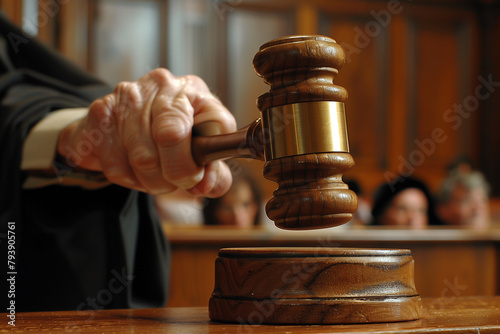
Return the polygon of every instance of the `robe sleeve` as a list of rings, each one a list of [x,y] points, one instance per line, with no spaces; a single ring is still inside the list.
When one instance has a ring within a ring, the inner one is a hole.
[[[151,307],[164,306],[167,298],[168,274],[168,246],[149,195],[112,185],[93,190],[78,187],[54,185],[33,189],[22,189],[28,174],[21,167],[23,144],[31,129],[42,119],[53,111],[66,108],[86,108],[95,99],[111,92],[110,88],[99,80],[81,70],[13,25],[0,14],[0,144],[2,148],[0,152],[0,262],[7,263],[7,223],[15,227],[15,254],[13,271],[15,278],[15,298],[10,298],[3,292],[8,290],[5,270],[0,271],[0,302],[3,310],[14,303],[15,311],[80,310],[94,310],[106,308]]]

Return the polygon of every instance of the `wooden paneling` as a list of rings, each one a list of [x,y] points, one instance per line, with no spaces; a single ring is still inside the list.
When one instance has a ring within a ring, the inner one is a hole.
[[[258,116],[254,100],[268,89],[253,72],[251,61],[259,46],[270,39],[288,34],[324,34],[333,37],[345,48],[348,61],[335,81],[348,89],[347,117],[351,151],[357,166],[345,176],[356,178],[369,196],[380,183],[399,173],[414,175],[423,179],[435,190],[445,173],[447,165],[460,155],[470,158],[474,166],[482,169],[493,186],[493,195],[500,195],[500,161],[497,154],[500,150],[500,132],[496,130],[499,119],[500,94],[496,84],[500,79],[498,36],[500,32],[500,5],[498,0],[482,1],[455,1],[443,0],[421,1],[349,0],[282,0],[212,1],[148,0],[158,4],[161,13],[159,65],[173,64],[170,50],[182,50],[176,56],[191,62],[185,70],[202,76],[214,91],[235,115],[241,127]],[[44,14],[39,37],[59,49],[77,63],[93,69],[92,38],[88,44],[86,38],[94,29],[96,12],[91,9],[87,18],[83,14],[88,3],[94,6],[103,0],[86,0],[75,2],[64,2],[60,7],[48,6],[46,1],[39,1],[40,12]],[[198,18],[207,24],[194,30],[181,24],[176,30],[171,23],[180,18],[188,19],[187,3],[195,3],[205,8]],[[22,23],[22,1],[1,0],[2,9],[18,23]],[[482,84],[479,77],[493,82],[487,97],[476,99],[476,88]],[[193,53],[177,46],[202,45]],[[275,188],[263,181],[265,197]],[[261,164],[256,164],[255,175],[261,175]]]
[[[480,139],[480,165],[489,180],[493,186],[493,195],[500,196],[500,160],[499,156],[500,148],[500,131],[498,130],[500,122],[500,89],[499,85],[500,79],[500,44],[498,41],[500,34],[500,1],[492,1],[486,3],[481,10],[480,15],[481,33],[481,75],[486,81],[495,82],[490,85],[489,95],[482,102],[481,118],[478,136]]]
[[[495,264],[498,260],[495,253],[495,247],[490,244],[478,242],[470,243],[430,243],[420,242],[405,245],[412,250],[412,254],[415,260],[415,282],[417,289],[422,296],[442,298],[450,298],[462,296],[489,295],[495,295],[498,287],[496,272],[497,268]],[[394,243],[390,247],[398,247]]]
[[[340,247],[410,249],[415,262],[415,284],[420,295],[424,297],[434,297],[448,303],[458,297],[479,295],[491,296],[499,293],[500,285],[499,277],[500,267],[499,263],[500,235],[497,230],[479,232],[463,230],[437,230],[433,229],[416,231],[379,229],[345,230],[331,229],[323,231],[293,232],[288,231],[242,230],[219,228],[208,229],[178,228],[167,228],[166,232],[171,242],[172,254],[169,306],[206,306],[214,287],[215,260],[219,249],[225,247]]]
[[[18,0],[1,0],[0,3],[0,7],[1,9],[7,16],[11,21],[19,25],[23,24],[22,23],[22,10],[23,2]]]
[[[240,127],[245,126],[259,117],[260,113],[256,106],[256,98],[270,89],[253,70],[252,61],[260,46],[270,40],[284,36],[294,34],[293,15],[293,8],[278,9],[271,7],[265,8],[242,4],[228,14],[225,21],[228,42],[226,58],[227,76],[225,90],[227,94],[226,104],[234,115]]]
[[[175,248],[171,255],[171,272],[170,279],[169,300],[168,305],[179,307],[193,306],[198,305],[208,305],[208,301],[212,292],[214,287],[215,275],[214,262],[218,252],[218,248],[212,247],[186,247],[180,246]],[[189,284],[195,281],[195,284]]]
[[[458,157],[473,157],[472,136],[471,127],[476,124],[479,103],[471,89],[473,70],[477,69],[472,49],[463,46],[475,44],[478,37],[473,35],[475,21],[465,13],[455,13],[451,12],[437,18],[420,15],[409,15],[409,33],[408,48],[410,52],[408,60],[409,73],[407,130],[405,139],[406,145],[406,152],[400,163],[407,162],[427,183],[436,186],[445,175],[447,165]]]
[[[348,125],[351,150],[356,162],[356,169],[346,175],[356,178],[369,194],[379,184],[399,174],[417,176],[424,180],[435,190],[445,174],[447,165],[458,157],[466,156],[474,160],[478,149],[473,129],[477,127],[478,114],[474,90],[477,85],[478,58],[475,49],[479,39],[476,14],[473,7],[466,6],[462,3],[456,6],[449,2],[415,4],[373,1],[361,1],[359,6],[333,6],[322,12],[322,23],[318,32],[335,37],[346,51],[348,60],[337,81],[349,90],[348,111]],[[457,114],[456,109],[463,105],[464,111]]]
[[[59,46],[60,52],[79,66],[85,68],[87,64],[88,36],[88,0],[81,0],[79,1],[70,1],[61,6],[61,26],[65,28],[60,31]]]
[[[366,28],[371,26],[374,18],[364,13],[346,15],[337,14],[325,14],[322,18],[321,33],[335,38],[343,47],[346,53],[346,62],[335,82],[348,90],[349,98],[347,104],[347,119],[350,151],[356,162],[356,168],[359,172],[374,171],[380,172],[385,169],[387,165],[386,142],[388,141],[387,134],[387,100],[388,90],[387,82],[389,70],[388,30],[380,28],[378,33],[370,34],[366,32]]]
[[[303,35],[314,34],[317,32],[317,28],[319,19],[319,14],[315,6],[309,2],[300,3],[297,7],[296,12],[296,34]]]
[[[57,30],[59,22],[61,5],[55,1],[38,1],[38,33],[37,38],[46,44],[51,46],[55,48],[59,48],[59,39],[60,37]]]

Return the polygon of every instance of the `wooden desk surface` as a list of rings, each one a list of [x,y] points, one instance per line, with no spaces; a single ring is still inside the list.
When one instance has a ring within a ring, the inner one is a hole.
[[[38,333],[190,333],[323,333],[478,333],[500,333],[500,296],[492,297],[462,297],[451,301],[429,298],[424,299],[424,317],[419,320],[407,322],[360,325],[289,326],[246,325],[218,323],[209,320],[207,308],[201,307],[148,309],[92,311],[73,311],[57,312],[23,313],[16,314],[15,327],[8,326],[6,314],[1,314],[0,333],[14,331]]]

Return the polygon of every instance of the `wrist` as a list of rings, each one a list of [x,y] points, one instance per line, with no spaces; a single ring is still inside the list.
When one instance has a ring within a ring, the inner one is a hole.
[[[24,141],[22,155],[21,169],[25,171],[50,170],[54,161],[55,156],[58,151],[58,144],[60,140],[62,130],[75,121],[84,117],[87,113],[87,108],[77,108],[75,109],[63,109],[49,113],[32,128]]]
[[[77,167],[78,163],[77,159],[71,159],[71,148],[70,144],[72,141],[73,135],[77,127],[78,120],[69,124],[60,131],[58,140],[57,145],[55,162],[65,165],[69,167],[73,168]]]
[[[83,120],[79,120],[69,124],[60,132],[57,147],[57,154],[58,156],[56,161],[74,170],[81,171],[101,171],[97,156],[95,154],[95,148],[93,144],[83,136],[84,131],[82,124]]]

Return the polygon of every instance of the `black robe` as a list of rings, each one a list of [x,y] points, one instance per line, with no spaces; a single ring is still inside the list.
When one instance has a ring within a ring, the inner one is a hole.
[[[160,307],[166,304],[168,281],[168,245],[155,212],[151,196],[114,185],[92,190],[60,185],[54,185],[36,189],[23,189],[22,185],[27,176],[20,168],[23,142],[32,127],[49,112],[63,108],[87,107],[93,100],[110,92],[111,88],[82,71],[34,39],[30,38],[0,15],[0,181],[0,312],[11,312],[7,309],[14,302],[16,312],[44,310],[93,310],[105,308]],[[15,257],[8,263],[9,243],[15,247]]]

